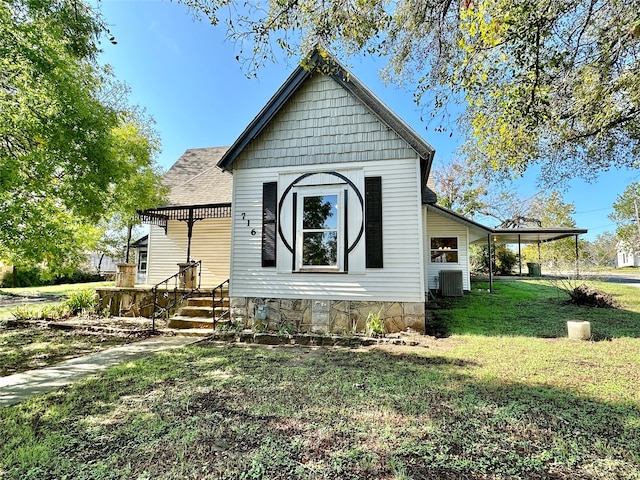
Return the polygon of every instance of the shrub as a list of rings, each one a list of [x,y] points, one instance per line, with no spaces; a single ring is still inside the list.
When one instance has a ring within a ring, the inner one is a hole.
[[[68,309],[71,315],[76,315],[80,313],[87,314],[93,312],[96,306],[95,291],[88,289],[73,292],[71,293],[65,303],[65,305]]]
[[[45,305],[41,306],[33,305],[18,305],[11,313],[15,319],[20,321],[33,320],[57,320],[68,315],[69,311],[66,304],[52,304],[50,305]]]
[[[365,323],[365,334],[368,336],[380,336],[386,334],[386,327],[384,321],[381,317],[381,309],[377,314],[369,313]]]
[[[0,286],[7,288],[39,286],[52,285],[94,282],[104,280],[105,277],[78,269],[66,275],[55,275],[49,270],[43,269],[39,267],[32,267],[30,268],[16,268],[14,272],[10,271],[5,273],[0,280]]]
[[[505,245],[497,245],[495,255],[496,268],[499,273],[505,275],[510,274],[515,266],[518,262],[517,255],[506,247]]]

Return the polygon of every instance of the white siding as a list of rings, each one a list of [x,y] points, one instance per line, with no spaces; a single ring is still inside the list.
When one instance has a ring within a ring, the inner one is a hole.
[[[248,145],[234,162],[234,169],[280,166],[298,166],[305,168],[312,164],[335,163],[345,163],[412,158],[416,156],[415,152],[393,131],[383,124],[363,105],[330,77],[317,74],[306,81],[256,139]]]
[[[231,218],[217,218],[198,221],[194,225],[191,246],[191,260],[202,260],[201,286],[215,286],[229,278],[230,264]],[[151,225],[149,237],[149,250],[147,276],[147,284],[153,285],[177,273],[178,269],[177,264],[186,261],[187,243],[187,227],[185,222],[175,221],[170,221],[168,227],[166,236],[162,228]]]
[[[468,239],[468,228],[462,224],[437,213],[428,210],[426,206],[423,208],[426,213],[425,238],[425,252],[426,276],[429,289],[436,289],[437,285],[436,280],[441,270],[461,270],[463,273],[463,290],[470,290],[469,256]],[[458,263],[432,263],[430,260],[430,237],[458,237]]]
[[[320,171],[337,171],[352,179],[360,191],[364,190],[363,179],[367,176],[382,176],[384,269],[360,269],[362,273],[292,273],[290,266],[292,261],[291,255],[279,242],[277,268],[261,268],[261,249],[262,183],[292,177],[310,171],[313,165],[306,168],[294,167],[234,169],[233,227],[234,249],[231,270],[231,296],[275,298],[307,298],[341,300],[368,300],[418,302],[424,301],[422,217],[419,182],[419,161],[415,157],[398,160],[371,162],[359,165],[361,171],[356,173],[353,164],[325,164]],[[360,245],[352,254],[364,263],[364,235]],[[287,186],[279,184],[279,197]],[[256,228],[257,234],[251,235],[252,228]],[[283,230],[292,226],[283,224]],[[350,256],[350,271],[353,264]]]

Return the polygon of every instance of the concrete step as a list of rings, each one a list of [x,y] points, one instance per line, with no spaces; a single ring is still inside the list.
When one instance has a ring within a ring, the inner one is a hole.
[[[208,318],[213,317],[214,309],[216,313],[216,316],[219,316],[230,309],[228,307],[224,307],[216,306],[215,309],[210,306],[206,307],[206,306],[199,307],[189,306],[185,306],[178,309],[177,315],[185,317]]]
[[[213,315],[213,311],[212,307],[200,306],[184,306],[178,309],[177,315],[183,317],[207,318],[211,318]]]
[[[210,318],[199,318],[176,315],[169,320],[167,327],[175,329],[213,329],[213,320]],[[216,326],[224,325],[229,323],[229,319],[224,319],[216,322]]]
[[[194,298],[189,298],[187,301],[187,306],[202,307],[213,307],[213,299],[210,297],[196,297]],[[216,304],[218,305],[222,304],[222,306],[229,307],[229,298],[216,298]]]

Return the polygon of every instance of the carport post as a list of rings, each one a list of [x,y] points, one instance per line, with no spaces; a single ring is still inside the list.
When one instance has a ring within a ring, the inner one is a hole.
[[[575,237],[575,247],[576,267],[576,278],[578,278],[579,274],[579,251],[578,234],[576,234]]]
[[[539,239],[537,244],[538,248],[538,257],[539,263],[543,263],[541,261],[541,243]]]
[[[522,267],[521,248],[521,236],[522,235],[518,234],[518,249],[519,269],[519,276],[522,276]]]
[[[493,276],[492,272],[493,268],[493,260],[492,251],[491,238],[491,234],[488,234],[487,238],[488,240],[488,245],[489,267],[489,275],[490,293],[493,293]]]

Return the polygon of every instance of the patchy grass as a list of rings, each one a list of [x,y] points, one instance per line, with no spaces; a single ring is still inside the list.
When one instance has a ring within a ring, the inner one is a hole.
[[[13,328],[0,328],[0,377],[52,365],[61,361],[92,353],[116,346],[132,342],[147,336],[147,332],[133,333],[105,333],[88,331],[79,329],[66,331],[47,328],[45,324],[30,323]]]
[[[640,288],[610,283],[591,281],[586,283],[609,293],[623,306],[617,309],[606,309],[577,306],[569,303],[569,297],[560,284],[550,280],[494,281],[494,293],[488,293],[489,284],[485,282],[472,283],[472,291],[461,298],[441,299],[431,304],[436,320],[440,335],[459,334],[498,336],[505,335],[553,338],[566,336],[566,321],[571,320],[585,320],[591,322],[591,329],[595,339],[629,337],[640,338]]]
[[[13,479],[356,479],[494,479],[541,479],[640,480],[640,339],[639,330],[640,302],[636,289],[606,283],[597,287],[616,295],[623,309],[591,309],[567,305],[563,292],[543,281],[495,282],[496,294],[487,294],[485,285],[475,285],[471,295],[449,301],[450,310],[437,310],[454,335],[416,347],[391,346],[353,350],[335,348],[257,347],[203,343],[119,365],[102,374],[0,411],[0,478]],[[581,342],[566,340],[565,321],[578,318],[592,321],[592,330],[610,341]]]
[[[67,284],[30,287],[4,288],[0,289],[0,294],[27,296],[27,297],[40,296],[64,296],[79,290],[94,289],[107,286],[113,286],[115,282],[92,282],[88,283]]]
[[[0,411],[0,474],[6,479],[122,479],[127,478],[190,479],[519,479],[640,479],[640,446],[639,339],[616,339],[610,342],[576,342],[546,339],[462,336],[444,340],[442,346],[358,350],[291,347],[266,348],[202,344],[128,363],[64,389]]]
[[[49,309],[58,305],[65,298],[87,290],[94,290],[99,287],[104,286],[112,286],[114,282],[93,282],[87,283],[69,284],[46,286],[15,288],[6,288],[0,289],[0,320],[13,318],[16,307],[20,306],[24,309],[32,309],[36,311],[44,309]]]

